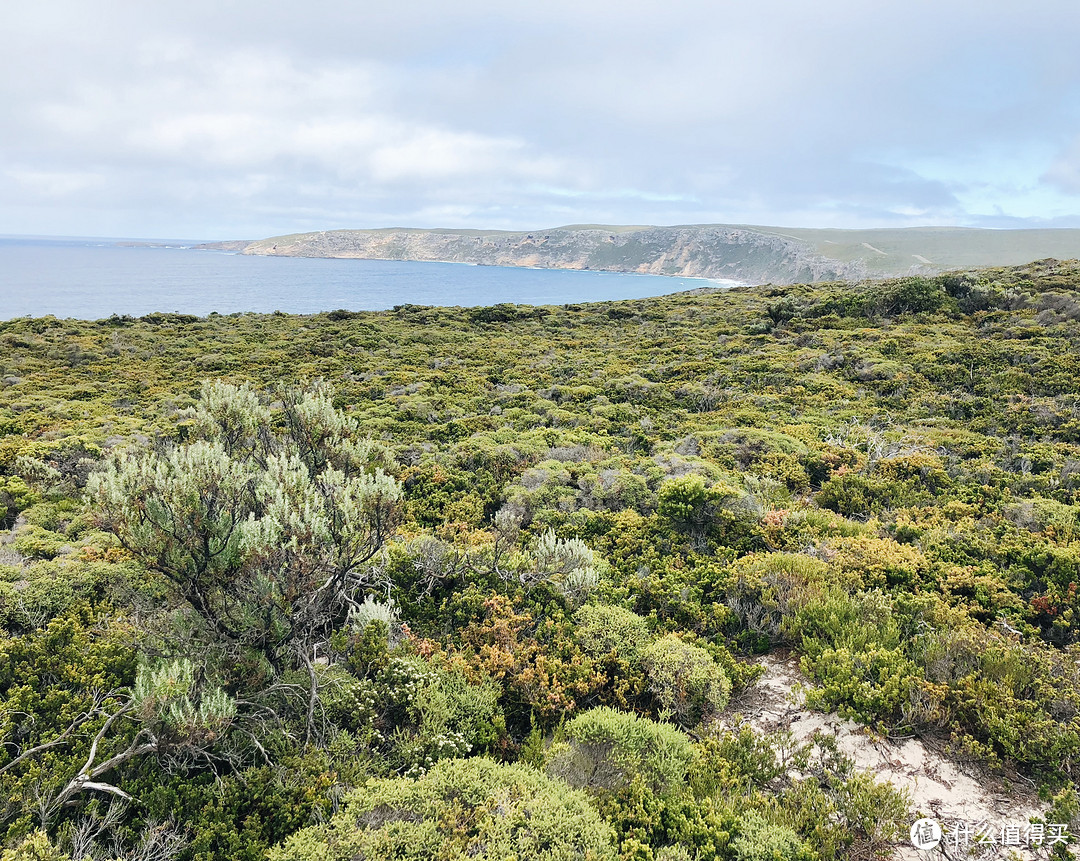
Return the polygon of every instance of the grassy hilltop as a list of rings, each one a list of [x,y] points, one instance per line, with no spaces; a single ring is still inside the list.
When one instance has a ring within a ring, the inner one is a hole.
[[[5,860],[106,858],[249,859],[560,858],[759,861],[887,858],[924,808],[841,752],[828,735],[800,738],[738,722],[757,700],[761,672],[791,654],[807,688],[804,715],[841,714],[888,741],[918,738],[1022,809],[1077,830],[1080,715],[1080,264],[1050,263],[883,281],[707,290],[652,299],[555,307],[397,308],[390,311],[195,317],[165,313],[88,322],[43,317],[0,322],[0,842]],[[899,255],[881,236],[868,244]]]
[[[862,262],[869,274],[884,277],[906,274],[912,267],[925,273],[990,266],[1013,266],[1048,258],[1068,259],[1076,257],[1080,248],[1080,229],[1005,229],[1001,230],[943,227],[925,228],[849,230],[816,229],[754,228],[765,232],[790,237],[809,243],[817,254],[843,262]]]

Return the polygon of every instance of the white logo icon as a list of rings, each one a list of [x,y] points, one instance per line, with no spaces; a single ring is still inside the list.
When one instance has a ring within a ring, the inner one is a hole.
[[[942,829],[937,821],[929,818],[922,818],[913,823],[910,830],[910,839],[913,846],[918,850],[928,851],[937,847],[942,838]]]

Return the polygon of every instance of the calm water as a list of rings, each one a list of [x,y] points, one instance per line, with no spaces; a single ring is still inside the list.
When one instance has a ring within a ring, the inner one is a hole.
[[[542,305],[640,298],[677,292],[717,283],[697,279],[559,270],[538,270],[436,263],[261,257],[163,247],[119,247],[102,240],[0,238],[0,320],[47,315],[97,320],[115,314],[141,315],[157,311],[206,315],[211,312],[264,312],[313,313],[337,309],[382,310],[401,304],[478,306],[507,302]]]

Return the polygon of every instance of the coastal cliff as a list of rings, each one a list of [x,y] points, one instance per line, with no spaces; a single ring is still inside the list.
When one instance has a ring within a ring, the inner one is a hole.
[[[256,255],[452,262],[482,265],[607,271],[729,280],[750,284],[791,284],[937,273],[951,269],[1017,265],[1046,258],[1069,259],[1080,257],[1080,229],[996,230],[946,227],[856,230],[777,228],[736,225],[692,225],[671,227],[575,225],[529,232],[389,228],[376,230],[332,230],[281,236],[262,240],[209,243],[204,248]]]
[[[534,232],[470,231],[393,229],[383,230],[335,230],[285,236],[245,243],[218,243],[211,247],[258,255],[454,262],[483,265],[607,271],[731,280],[748,283],[793,283],[851,279],[864,276],[865,268],[859,263],[838,262],[815,253],[806,242],[741,228],[721,226],[622,228],[598,227],[564,227]]]

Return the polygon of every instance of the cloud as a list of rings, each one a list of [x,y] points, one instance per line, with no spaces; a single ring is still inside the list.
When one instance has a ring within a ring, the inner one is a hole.
[[[547,156],[519,138],[478,133],[391,112],[375,81],[390,76],[391,71],[371,62],[302,67],[286,56],[248,50],[207,57],[195,45],[174,40],[137,51],[143,74],[107,88],[96,81],[79,83],[30,112],[20,156],[61,163],[92,160],[105,175],[129,176],[139,173],[160,191],[163,201],[208,193],[204,181],[212,176],[217,198],[223,187],[232,188],[238,206],[253,205],[273,188],[296,195],[298,202],[314,193],[341,196],[340,186],[398,189],[436,182],[459,190],[465,183],[482,183],[489,187],[520,181],[532,183],[566,181],[569,173],[559,159]],[[78,197],[84,186],[69,183],[71,197]],[[184,172],[190,177],[187,183],[174,181]],[[63,175],[62,171],[38,171],[43,175]]]
[[[1042,177],[1043,180],[1057,189],[1069,195],[1080,195],[1080,137],[1077,137],[1070,146],[1058,155]]]
[[[525,228],[567,221],[659,223],[716,221],[845,226],[924,223],[974,223],[990,215],[1067,219],[1080,182],[1080,62],[1071,37],[1080,27],[1080,8],[1071,0],[1033,0],[1022,8],[1002,0],[918,0],[731,3],[561,0],[538,4],[421,0],[381,4],[310,0],[301,7],[247,0],[136,4],[120,1],[43,0],[18,7],[0,34],[1,177],[23,208],[0,212],[0,231],[86,232],[103,223],[131,233],[151,221],[204,235],[263,234],[329,226],[377,226],[389,222]]]
[[[58,198],[63,199],[91,190],[99,190],[105,186],[105,179],[101,174],[84,171],[45,171],[28,168],[12,167],[5,171],[6,178],[25,195],[34,198]]]

